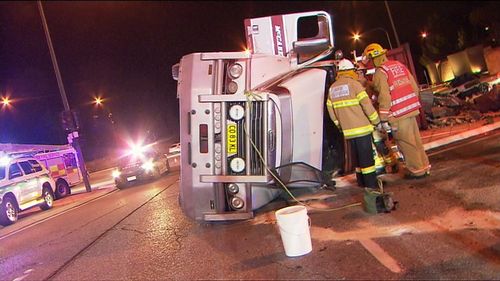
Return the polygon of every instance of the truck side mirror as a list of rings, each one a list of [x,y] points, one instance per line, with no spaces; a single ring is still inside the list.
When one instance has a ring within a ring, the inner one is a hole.
[[[330,19],[322,15],[318,15],[316,16],[311,16],[300,18],[298,21],[298,39],[292,43],[294,53],[297,55],[297,61],[299,65],[310,60],[316,57],[323,52],[334,47],[333,46],[331,31]],[[311,30],[316,31],[315,35],[308,37],[302,37],[301,34],[303,30],[305,34],[311,33]]]

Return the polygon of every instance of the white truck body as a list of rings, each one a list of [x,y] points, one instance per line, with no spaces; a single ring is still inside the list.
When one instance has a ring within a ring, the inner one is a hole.
[[[194,53],[185,56],[172,68],[174,79],[178,80],[177,96],[180,100],[180,140],[183,150],[181,154],[180,203],[183,210],[191,218],[203,221],[221,221],[253,218],[253,211],[277,197],[281,190],[277,187],[279,180],[290,186],[309,171],[286,166],[295,163],[302,163],[320,171],[322,162],[323,124],[325,93],[329,64],[316,63],[333,53],[333,34],[330,15],[320,11],[267,17],[245,20],[248,50],[240,52]],[[299,20],[313,18],[317,29],[315,37],[298,38]],[[278,179],[272,173],[278,174]]]

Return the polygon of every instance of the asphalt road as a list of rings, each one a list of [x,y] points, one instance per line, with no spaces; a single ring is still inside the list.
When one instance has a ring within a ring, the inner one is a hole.
[[[351,177],[340,178],[336,192],[322,190],[300,196],[309,206],[313,251],[303,257],[286,258],[273,211],[292,203],[280,199],[257,211],[254,219],[240,222],[211,224],[194,222],[184,216],[178,205],[178,172],[174,171],[155,182],[114,192],[5,238],[0,236],[0,280],[133,280],[172,279],[181,280],[204,279],[375,279],[500,279],[500,137],[496,134],[486,139],[471,142],[440,153],[431,153],[432,176],[419,180],[404,180],[389,176],[386,190],[393,193],[399,207],[391,213],[372,215],[364,212],[360,206],[325,212],[319,208],[334,208],[361,201],[363,191],[354,186],[355,179]]]

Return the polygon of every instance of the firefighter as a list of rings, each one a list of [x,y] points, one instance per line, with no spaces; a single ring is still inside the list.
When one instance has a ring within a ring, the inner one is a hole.
[[[397,158],[394,152],[392,151],[390,143],[388,139],[388,133],[386,134],[381,133],[379,130],[374,130],[372,134],[374,142],[374,158],[377,176],[384,173],[395,173],[398,171],[398,167]],[[376,110],[378,109],[378,104],[376,92],[373,90],[373,86],[372,81],[366,78],[365,74],[367,70],[366,66],[361,60],[357,64],[356,68],[358,76],[358,80],[366,90]]]
[[[375,125],[380,125],[380,120],[364,88],[357,80],[357,76],[353,63],[347,59],[341,59],[338,64],[337,80],[329,87],[329,94],[327,102],[327,107],[330,117],[334,123],[343,133],[345,138],[349,143],[351,147],[352,162],[357,166],[356,173],[357,182],[360,186],[374,189],[378,188],[373,154],[372,141],[372,134]]]
[[[373,85],[374,89],[378,94],[379,112],[382,126],[377,127],[383,132],[391,131],[395,141],[402,153],[405,161],[407,171],[405,175],[406,178],[421,178],[430,175],[430,166],[428,158],[423,147],[416,118],[419,114],[419,109],[421,106],[419,100],[419,90],[414,78],[410,73],[406,66],[397,61],[388,60],[386,54],[387,50],[383,49],[381,45],[374,43],[367,45],[364,51],[364,56],[372,61],[376,69],[373,79]]]

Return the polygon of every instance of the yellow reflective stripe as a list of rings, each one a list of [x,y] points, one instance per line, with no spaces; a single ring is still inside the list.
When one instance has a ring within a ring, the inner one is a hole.
[[[364,174],[374,173],[376,170],[375,166],[369,166],[371,167],[361,168],[361,173]]]
[[[359,105],[359,101],[356,99],[351,99],[347,100],[337,101],[333,102],[333,107],[336,108],[348,107],[352,106]]]
[[[376,156],[374,158],[375,166],[379,167],[383,167],[385,164],[385,163],[380,157]]]
[[[393,160],[393,159],[389,157],[385,158],[387,157],[384,157],[384,162],[387,164],[392,164]]]
[[[372,121],[376,120],[378,118],[378,114],[375,110],[375,112],[368,116],[369,120]]]
[[[333,106],[332,102],[328,99],[326,104],[328,107],[332,107]]]
[[[368,133],[374,132],[373,131],[373,125],[369,125],[365,126],[356,128],[343,130],[343,132],[345,137],[354,137],[358,136],[365,135]]]
[[[363,91],[359,93],[358,92],[357,97],[356,95],[358,101],[360,101],[364,98],[368,98],[368,96],[366,92],[367,91]]]

